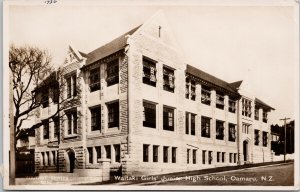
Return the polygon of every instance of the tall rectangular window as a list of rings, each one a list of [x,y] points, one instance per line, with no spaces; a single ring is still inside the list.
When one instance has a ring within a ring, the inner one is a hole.
[[[236,138],[236,128],[235,124],[229,123],[228,126],[228,140],[234,142],[235,142]]]
[[[255,107],[255,112],[254,117],[255,115],[255,120],[259,120],[259,108]]]
[[[242,126],[242,132],[246,134],[250,133],[249,132],[250,126],[251,125],[243,123]]]
[[[49,139],[49,120],[44,120],[42,121],[43,125],[43,139]]]
[[[168,146],[164,146],[163,149],[163,162],[166,163],[168,162],[168,149],[169,147]]]
[[[107,64],[107,79],[106,77],[107,86],[112,86],[110,85],[118,84],[119,82],[119,59],[114,59],[116,60],[111,61],[108,63]]]
[[[232,163],[232,155],[234,154],[230,153],[229,154],[229,163]]]
[[[115,162],[120,162],[120,158],[121,158],[120,154],[121,154],[120,146],[118,143],[117,145],[113,145],[115,153]]]
[[[217,92],[216,95],[216,108],[222,109],[223,111],[225,103],[224,102],[224,94],[219,92]]]
[[[100,68],[97,68],[90,70],[89,82],[90,92],[94,92],[95,91],[100,90]]]
[[[171,69],[167,67],[163,67],[163,89],[170,92],[174,93],[175,83],[175,81],[174,70]]]
[[[186,128],[186,134],[189,134],[189,114],[190,113],[186,112],[185,122]]]
[[[95,148],[97,155],[97,162],[99,158],[100,160],[101,158],[101,146],[96,146]]]
[[[206,164],[206,151],[204,150],[202,150],[202,164]]]
[[[201,120],[201,136],[204,137],[208,137],[209,139],[210,135],[210,118],[204,117],[202,115]]]
[[[160,146],[154,145],[153,146],[153,162],[158,162],[158,147]]]
[[[195,121],[196,115],[195,114],[191,114],[191,135],[195,135]]]
[[[149,145],[143,144],[143,162],[148,162],[149,160]]]
[[[106,156],[107,159],[111,159],[111,146],[109,145],[105,145],[104,148],[105,148]]]
[[[76,74],[66,77],[67,91],[67,98],[75,97],[77,94],[77,89]]]
[[[59,124],[59,117],[55,117],[53,118],[54,126],[54,138],[58,138],[59,130],[60,129]]]
[[[73,96],[74,98],[77,94],[77,92],[76,85],[77,87],[76,75],[73,75],[72,78],[72,90]]]
[[[89,147],[87,148],[88,150],[88,157],[89,155],[88,162],[89,164],[93,164],[93,147]]]
[[[266,123],[267,123],[268,119],[267,115],[267,111],[263,110],[263,122]]]
[[[213,159],[212,154],[213,156],[213,152],[211,151],[209,151],[208,154],[208,163],[211,164],[212,164]]]
[[[234,163],[238,162],[237,161],[237,153],[234,153]]]
[[[195,135],[195,121],[196,115],[191,113],[186,112],[186,134],[188,134]]]
[[[220,162],[220,156],[221,152],[217,152],[217,162]]]
[[[193,155],[192,153],[193,159],[193,164],[196,164],[197,158],[197,150],[195,149],[193,149]]]
[[[99,107],[95,107],[90,109],[91,117],[91,131],[101,130],[101,106],[97,106]]]
[[[75,134],[77,134],[77,111],[71,111],[73,112],[69,112],[66,114],[67,118],[68,128],[68,132],[66,132],[70,135]]]
[[[232,113],[235,113],[236,111],[236,101],[232,99],[229,98],[228,104],[229,106],[228,107],[228,111]]]
[[[268,133],[267,132],[263,132],[263,146],[266,147],[268,146]]]
[[[211,101],[211,92],[209,88],[205,86],[202,85],[201,96],[201,101],[203,104],[210,105]]]
[[[186,91],[185,95],[188,100],[189,98],[194,101],[196,100],[196,83],[195,81],[190,79],[191,78],[186,77]]]
[[[256,130],[255,128],[254,133],[254,140],[255,138],[254,143],[255,145],[259,145],[259,130]]]
[[[115,102],[113,103],[107,104],[108,112],[108,128],[119,127],[119,102]]]
[[[172,147],[172,163],[176,163],[176,152],[177,148],[176,147]]]
[[[144,107],[143,114],[143,126],[145,127],[156,128],[156,105],[148,102],[143,102],[143,109]]]
[[[222,161],[224,164],[225,160],[225,152],[222,152]]]
[[[163,130],[174,131],[174,109],[169,107],[165,107],[164,105],[163,110]]]
[[[252,114],[251,113],[252,106],[251,105],[251,101],[247,99],[243,98],[242,101],[242,115],[247,117],[251,117]]]
[[[71,77],[69,77],[66,79],[67,87],[67,98],[71,98],[72,94],[72,81]]]
[[[216,124],[216,139],[221,140],[225,139],[224,138],[224,122],[222,121],[218,121],[217,119]]]
[[[187,149],[187,164],[191,163],[190,162],[190,149]]]
[[[156,77],[156,63],[152,61],[149,59],[143,58],[143,82],[144,84],[148,84],[148,85],[156,87],[157,78]]]

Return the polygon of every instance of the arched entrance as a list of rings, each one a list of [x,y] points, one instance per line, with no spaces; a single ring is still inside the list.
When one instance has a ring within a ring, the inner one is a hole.
[[[248,141],[244,140],[246,141],[243,141],[243,150],[244,162],[245,162],[249,161],[248,156]]]
[[[67,159],[68,157],[67,162],[66,169],[67,167],[67,172],[73,173],[75,166],[75,153],[73,149],[69,149],[68,151],[67,149]]]

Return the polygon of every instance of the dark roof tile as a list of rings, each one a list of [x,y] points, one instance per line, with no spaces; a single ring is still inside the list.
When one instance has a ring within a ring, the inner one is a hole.
[[[86,65],[92,64],[93,63],[114,53],[124,48],[126,44],[126,38],[124,38],[128,35],[132,35],[141,25],[131,30],[115,39],[110,42],[87,54],[87,58]]]

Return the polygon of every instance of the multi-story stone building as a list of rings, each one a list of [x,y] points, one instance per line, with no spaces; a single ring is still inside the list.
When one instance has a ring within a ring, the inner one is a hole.
[[[37,121],[42,121],[52,115],[58,107],[59,100],[64,99],[64,109],[52,120],[45,120],[43,126],[36,130],[37,145],[35,150],[36,170],[40,172],[71,172],[75,169],[93,171],[101,169],[101,162],[109,160],[111,170],[119,170],[125,175],[154,174],[190,170],[194,170],[220,166],[233,166],[239,164],[271,161],[272,152],[270,148],[270,127],[267,121],[267,114],[274,109],[257,98],[241,94],[239,90],[242,81],[228,83],[186,63],[161,11],[155,15],[143,24],[95,50],[87,54],[82,53],[70,46],[66,62],[58,69],[61,75],[57,82],[67,85],[58,100],[56,91],[44,89],[42,94],[46,104],[38,110]]]

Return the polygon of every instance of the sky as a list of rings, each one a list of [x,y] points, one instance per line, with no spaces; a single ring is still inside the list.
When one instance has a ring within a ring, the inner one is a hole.
[[[122,34],[143,23],[159,10],[163,11],[172,29],[175,38],[184,54],[186,62],[196,67],[228,82],[243,80],[242,89],[246,90],[276,109],[269,117],[271,123],[283,124],[278,119],[286,117],[295,118],[297,114],[297,104],[299,75],[298,60],[298,53],[294,45],[298,41],[297,32],[298,22],[295,11],[295,6],[264,6],[260,5],[240,6],[228,4],[222,5],[189,4],[183,5],[154,5],[149,3],[144,5],[131,3],[124,5],[102,3],[90,4],[81,1],[80,5],[70,3],[63,5],[59,0],[57,5],[14,5],[9,7],[9,43],[19,46],[24,45],[36,46],[48,50],[52,57],[53,64],[57,66],[63,63],[69,44],[83,52],[87,53],[112,40]]]

